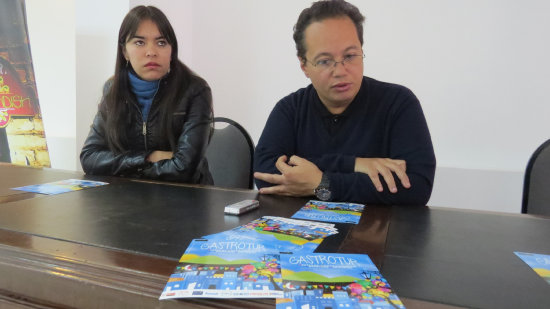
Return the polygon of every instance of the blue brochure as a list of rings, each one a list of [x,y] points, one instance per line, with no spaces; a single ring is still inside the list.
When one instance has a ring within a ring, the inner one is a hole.
[[[41,184],[12,188],[12,190],[16,190],[37,193],[43,194],[52,195],[74,191],[82,190],[82,189],[100,186],[109,184],[105,182],[96,181],[73,179],[68,179],[49,183]]]
[[[355,254],[322,253],[324,254],[281,254],[281,266],[283,270],[283,277],[284,297],[277,299],[276,309],[299,308],[353,308],[357,309],[368,308],[405,308],[402,303],[367,255]]]
[[[200,239],[194,239],[181,258],[176,269],[169,279],[159,299],[194,297],[192,298],[274,298],[283,296],[281,270],[279,258],[279,254],[267,249],[261,244],[251,241],[219,241]]]
[[[320,201],[311,200],[297,212],[291,218],[300,219],[305,219],[317,221],[340,223],[349,223],[358,224],[365,206],[361,204],[347,203],[324,202]]]
[[[231,230],[202,237],[206,239],[223,239],[227,241],[239,239],[246,239],[260,243],[267,247],[277,252],[296,252],[300,251],[309,252],[313,252],[318,246],[324,238],[339,233],[333,224],[291,219],[280,217],[264,216],[249,223],[235,228]]]
[[[533,269],[537,274],[543,278],[546,282],[550,284],[550,255],[546,255],[531,253],[517,252],[513,252]]]

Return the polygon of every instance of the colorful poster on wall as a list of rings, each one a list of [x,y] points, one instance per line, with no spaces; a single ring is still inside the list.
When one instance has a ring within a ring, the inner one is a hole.
[[[38,99],[28,35],[24,0],[0,0],[0,132],[0,162],[7,162],[22,165],[26,165],[38,167],[50,167],[50,161]]]

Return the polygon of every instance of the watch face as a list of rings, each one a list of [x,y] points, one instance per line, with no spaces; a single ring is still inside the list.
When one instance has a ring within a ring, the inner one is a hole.
[[[331,191],[330,191],[326,188],[321,188],[317,190],[316,190],[315,194],[317,198],[323,201],[326,201],[330,199],[331,195]]]

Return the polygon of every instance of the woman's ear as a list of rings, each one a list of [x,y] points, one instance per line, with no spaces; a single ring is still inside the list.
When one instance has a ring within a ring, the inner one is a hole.
[[[125,46],[123,46],[121,47],[122,51],[122,52],[126,61],[129,61],[129,56],[128,58],[127,52]]]

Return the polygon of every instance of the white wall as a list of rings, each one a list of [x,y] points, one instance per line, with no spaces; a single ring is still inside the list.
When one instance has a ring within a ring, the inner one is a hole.
[[[104,81],[114,72],[114,63],[118,30],[120,22],[128,10],[128,1],[86,0],[26,0],[28,28],[39,99],[42,112],[51,162],[53,168],[72,170],[81,170],[78,156],[96,110]]]
[[[94,0],[77,0],[75,13],[76,17],[76,111],[77,126],[74,153],[77,159],[76,169],[81,170],[79,154],[90,127],[102,94],[103,85],[108,78],[114,74],[119,27],[121,22],[128,10],[128,1]]]
[[[76,97],[75,86],[75,25],[74,2],[63,0],[26,0],[27,19],[31,48],[39,101],[41,108],[52,167],[64,169],[74,169],[76,165],[76,159],[74,155],[76,122],[74,115],[76,107],[75,102]]]
[[[549,35],[550,21],[544,13],[550,11],[550,2],[542,0],[510,1],[486,0],[479,1],[467,0],[368,1],[352,0],[366,16],[364,49],[366,54],[365,74],[378,79],[402,84],[412,89],[420,99],[430,127],[438,161],[434,191],[430,205],[520,212],[523,173],[529,157],[536,147],[548,138],[550,106],[545,92],[550,82],[550,42],[546,39]],[[208,81],[212,87],[216,115],[233,118],[245,126],[255,141],[259,138],[268,115],[275,103],[285,95],[309,83],[300,71],[292,38],[292,28],[300,11],[311,4],[311,0],[242,0],[236,1],[196,0],[174,1],[145,1],[129,0],[130,7],[140,4],[154,4],[166,12],[178,35],[181,59]],[[94,114],[102,83],[114,67],[116,32],[129,3],[105,1],[78,0],[77,6],[77,131],[87,132],[89,123]],[[97,43],[81,49],[80,40],[88,41],[83,30]],[[78,151],[84,138],[80,135],[75,143]],[[90,51],[86,58],[81,55],[82,49]],[[95,66],[105,66],[104,74]],[[46,104],[41,96],[43,110]]]

